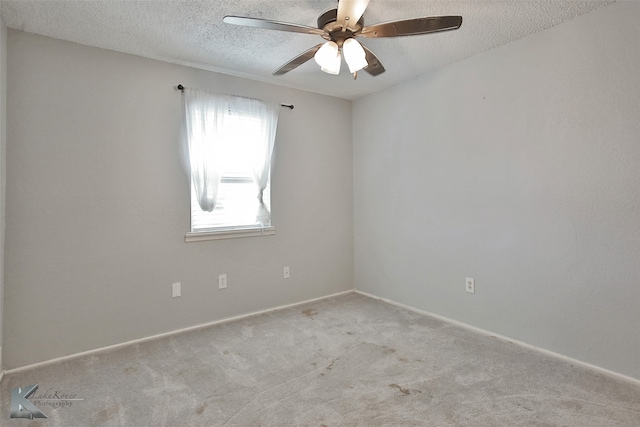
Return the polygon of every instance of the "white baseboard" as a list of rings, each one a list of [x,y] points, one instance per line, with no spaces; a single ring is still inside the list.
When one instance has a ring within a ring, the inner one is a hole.
[[[461,322],[452,319],[391,300],[373,295],[356,289],[355,293],[391,304],[419,314],[431,317],[463,328],[484,335],[492,337],[530,349],[537,351],[552,357],[564,360],[566,362],[599,372],[606,375],[614,377],[617,379],[627,381],[640,386],[640,380],[629,376],[594,365],[542,348],[505,336],[489,331]]]
[[[99,348],[60,357],[16,368],[6,370],[6,374],[11,374],[24,371],[89,355],[95,355],[104,352],[171,336],[229,322],[290,308],[352,293],[356,290],[353,289],[337,293],[300,302],[284,305],[218,320],[181,329],[155,335]]]

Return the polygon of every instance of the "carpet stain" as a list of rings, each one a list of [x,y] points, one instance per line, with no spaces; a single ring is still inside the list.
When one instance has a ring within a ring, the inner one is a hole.
[[[130,367],[132,366],[124,368],[124,373],[126,374],[130,374],[134,373],[138,371],[138,368],[136,367]]]
[[[228,350],[224,350],[223,353],[224,355],[228,355],[229,353],[229,351]]]
[[[332,360],[330,364],[326,367],[327,370],[331,370],[334,364],[338,359],[333,359],[335,360]]]
[[[346,332],[347,335],[355,335],[355,333],[350,331]]]
[[[301,312],[302,314],[311,319],[313,319],[312,315],[313,316],[319,313],[315,310],[312,308],[308,308],[310,309],[306,309]]]
[[[199,415],[203,415],[202,414],[205,410],[208,405],[208,402],[206,402],[200,406],[196,409],[196,413]]]
[[[100,411],[96,414],[96,424],[101,424],[105,423],[113,418],[117,414],[119,410],[119,405],[117,404],[113,404],[115,405],[112,405],[107,408]]]
[[[411,391],[419,393],[423,393],[421,391],[417,390],[410,390],[407,388],[405,388],[397,384],[393,383],[388,386],[396,389],[399,390],[402,394],[406,396],[411,394]]]
[[[560,403],[563,406],[572,411],[578,412],[578,411],[582,410],[583,405],[577,402],[568,400],[561,400]]]
[[[395,353],[397,350],[393,348],[390,348],[386,346],[383,346],[384,352],[385,353]]]

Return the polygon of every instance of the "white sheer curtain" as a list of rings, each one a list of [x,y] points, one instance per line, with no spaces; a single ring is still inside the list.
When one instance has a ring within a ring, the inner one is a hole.
[[[221,149],[224,142],[223,138],[235,138],[225,130],[225,120],[231,121],[239,119],[247,121],[247,128],[251,128],[250,148],[246,154],[257,190],[258,206],[256,214],[256,222],[262,225],[270,225],[270,213],[263,200],[263,194],[269,182],[273,151],[280,107],[279,103],[269,103],[254,99],[232,96],[219,95],[200,90],[185,88],[185,126],[188,144],[192,179],[199,205],[203,211],[211,212],[215,207],[224,159]]]
[[[232,113],[236,112],[259,119],[259,127],[257,137],[251,140],[251,149],[249,155],[249,159],[251,166],[253,180],[257,190],[258,208],[256,214],[256,222],[262,225],[270,225],[270,213],[265,204],[263,198],[264,192],[269,182],[269,178],[272,162],[274,145],[280,108],[279,103],[269,103],[254,99],[235,97],[230,109]]]
[[[201,90],[184,88],[185,128],[189,154],[191,177],[199,205],[203,211],[211,212],[215,208],[220,178],[220,151],[221,137],[225,119],[227,115],[227,103],[224,97],[215,96]]]

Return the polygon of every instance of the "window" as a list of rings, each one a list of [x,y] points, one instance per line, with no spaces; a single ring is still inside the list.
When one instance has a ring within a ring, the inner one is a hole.
[[[186,238],[187,241],[271,234],[276,230],[271,224],[270,183],[271,161],[279,108],[279,104],[268,104],[258,100],[237,97],[217,95],[193,89],[185,89],[185,122],[191,170],[191,229]]]

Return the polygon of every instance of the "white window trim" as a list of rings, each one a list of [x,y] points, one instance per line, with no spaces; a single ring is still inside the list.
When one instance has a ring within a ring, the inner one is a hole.
[[[249,237],[257,237],[262,236],[275,235],[276,231],[276,226],[269,226],[267,227],[255,227],[222,229],[218,229],[209,231],[187,232],[185,236],[185,243],[215,240]]]

